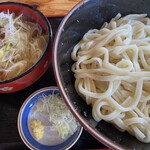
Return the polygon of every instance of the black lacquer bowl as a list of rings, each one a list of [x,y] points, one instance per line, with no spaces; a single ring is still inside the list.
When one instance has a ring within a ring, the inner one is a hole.
[[[83,126],[91,135],[104,144],[110,148],[115,149],[141,149],[146,150],[150,149],[150,144],[145,144],[139,141],[134,137],[125,132],[123,133],[119,131],[110,124],[103,121],[98,123],[92,118],[91,111],[91,107],[87,105],[84,101],[76,92],[74,87],[74,83],[75,79],[73,73],[71,69],[73,62],[71,58],[71,53],[74,47],[80,40],[87,31],[94,28],[99,28],[104,22],[109,21],[120,12],[122,16],[133,13],[146,13],[150,16],[150,0],[85,0],[80,3],[70,11],[66,17],[64,18],[59,27],[55,40],[54,44],[53,63],[54,71],[57,83],[64,98],[69,107],[74,114]]]

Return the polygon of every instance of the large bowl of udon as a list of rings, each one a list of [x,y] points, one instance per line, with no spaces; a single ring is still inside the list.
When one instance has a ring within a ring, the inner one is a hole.
[[[29,86],[35,82],[45,73],[49,66],[51,62],[51,48],[52,32],[50,24],[48,20],[40,11],[33,7],[23,3],[15,2],[1,2],[0,5],[0,93],[9,93],[16,92],[25,88]]]
[[[83,1],[73,8],[63,20],[60,25],[54,42],[53,65],[56,80],[62,94],[66,102],[73,113],[88,132],[100,142],[113,149],[150,149],[150,102],[150,46],[150,2],[147,0],[134,0],[130,1],[122,0],[111,0],[113,1],[105,0],[87,0]]]

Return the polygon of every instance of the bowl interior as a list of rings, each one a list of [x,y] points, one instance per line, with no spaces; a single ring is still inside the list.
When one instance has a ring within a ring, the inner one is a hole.
[[[28,127],[28,120],[29,114],[33,106],[41,97],[44,93],[44,95],[55,94],[59,93],[59,91],[57,87],[50,88],[48,87],[39,90],[35,92],[30,96],[27,99],[23,104],[20,110],[18,117],[18,130],[23,141],[29,148],[36,149],[42,149],[47,150],[52,149],[50,150],[61,149],[65,149],[72,146],[78,139],[80,136],[82,132],[82,127],[78,128],[78,130],[70,137],[64,142],[60,144],[53,146],[49,146],[41,144],[34,139],[31,134]]]
[[[13,12],[17,15],[23,14],[28,19],[31,21],[39,23],[47,34],[48,32],[48,30],[47,25],[42,15],[38,10],[31,6],[26,4],[15,2],[1,2],[0,5],[0,11],[2,12],[6,12],[7,14],[8,10],[11,14]]]
[[[0,12],[6,12],[6,14],[9,10],[9,13],[15,13],[16,16],[21,14],[28,20],[32,22],[37,23],[42,27],[42,32],[47,35],[48,35],[46,47],[41,57],[36,61],[34,65],[33,65],[24,72],[17,76],[9,79],[7,80],[0,81],[0,84],[6,84],[14,81],[26,75],[31,72],[36,67],[37,67],[44,57],[48,54],[50,59],[51,55],[51,50],[52,34],[51,26],[47,19],[40,11],[33,7],[29,5],[23,3],[17,2],[0,2]],[[38,77],[37,75],[37,79],[43,74],[41,73]],[[51,60],[49,60],[50,63],[48,63],[48,66],[51,62]],[[34,78],[33,82],[35,80]]]
[[[73,62],[71,58],[71,53],[73,48],[80,40],[83,36],[88,30],[96,28],[100,28],[104,22],[109,21],[119,13],[123,16],[129,14],[138,13],[147,13],[150,17],[150,0],[134,0],[130,1],[122,0],[112,0],[114,1],[106,0],[99,0],[93,1],[87,0],[82,2],[67,15],[62,22],[60,26],[55,41],[54,50],[54,69],[57,82],[65,99],[73,113],[75,114],[78,119],[87,130],[90,133],[97,139],[101,142],[109,147],[113,148],[136,149],[150,149],[150,144],[145,144],[138,141],[138,140],[127,133],[123,133],[119,131],[110,124],[109,124],[104,121],[98,123],[93,120],[91,113],[91,107],[86,104],[83,99],[79,96],[75,90],[74,85],[74,81],[75,81],[73,73],[71,69]]]

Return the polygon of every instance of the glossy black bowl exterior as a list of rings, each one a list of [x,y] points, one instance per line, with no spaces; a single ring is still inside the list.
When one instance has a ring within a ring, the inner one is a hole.
[[[53,62],[53,66],[56,79],[61,92],[66,102],[71,110],[83,126],[88,132],[98,140],[107,146],[113,149],[141,149],[146,150],[150,149],[150,144],[145,144],[140,142],[135,138],[127,133],[123,133],[119,131],[110,124],[103,121],[98,123],[93,120],[91,113],[91,107],[87,105],[81,97],[79,97],[75,90],[74,85],[75,78],[71,69],[73,62],[71,58],[71,53],[74,47],[88,30],[95,28],[99,28],[104,22],[108,21],[120,12],[124,17],[124,15],[136,13],[146,13],[150,16],[150,0],[85,0],[80,3],[74,8],[70,11],[68,15],[64,18],[58,30],[55,40],[54,45]]]

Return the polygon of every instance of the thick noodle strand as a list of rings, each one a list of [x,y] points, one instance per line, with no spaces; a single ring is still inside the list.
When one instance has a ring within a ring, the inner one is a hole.
[[[115,127],[121,131],[128,131],[132,135],[133,135],[139,140],[146,143],[150,143],[150,73],[150,20],[146,14],[134,14],[125,16],[121,18],[121,14],[119,14],[108,23],[104,23],[100,29],[92,29],[87,32],[80,41],[74,48],[71,55],[72,59],[75,61],[71,68],[74,73],[75,79],[75,88],[78,94],[85,100],[87,104],[92,106],[92,112],[93,118],[97,121],[104,120],[112,123]]]

